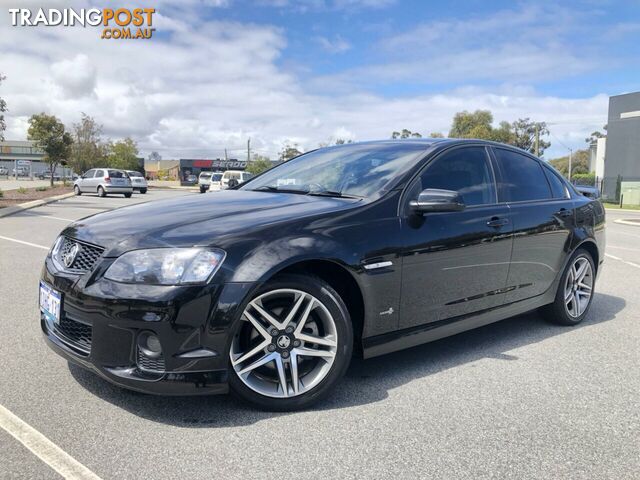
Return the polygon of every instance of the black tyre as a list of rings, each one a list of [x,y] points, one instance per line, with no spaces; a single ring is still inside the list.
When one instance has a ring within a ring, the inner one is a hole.
[[[249,301],[237,323],[229,350],[230,366],[229,382],[232,392],[249,403],[269,411],[292,411],[306,408],[328,395],[345,373],[351,359],[353,348],[353,333],[351,320],[344,302],[331,286],[317,277],[290,274],[278,276],[264,285]]]
[[[107,195],[103,187],[101,186],[99,186],[97,190],[99,197],[106,197]]]
[[[80,196],[82,193],[78,185],[75,185],[74,188],[74,192],[76,196]]]
[[[202,186],[201,187],[200,185],[199,190],[201,194],[206,193],[206,189]]]
[[[146,194],[147,192],[147,188],[141,188],[140,191],[141,194]]]
[[[124,193],[124,197],[126,198],[130,198],[132,197],[132,193],[131,192],[129,193]]]
[[[571,257],[560,280],[554,302],[544,307],[542,312],[546,319],[557,324],[570,326],[579,324],[587,315],[593,298],[596,272],[594,262],[590,253],[583,249],[578,249]]]

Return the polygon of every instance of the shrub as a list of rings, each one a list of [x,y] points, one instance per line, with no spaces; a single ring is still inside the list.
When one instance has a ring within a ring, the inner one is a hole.
[[[577,185],[594,186],[595,182],[595,173],[576,173],[572,175],[572,179],[573,183]]]
[[[3,189],[0,189],[0,198],[3,198],[4,194],[5,193],[1,190]]]
[[[21,187],[17,189],[17,192],[21,194],[25,194],[29,191],[26,189],[27,188]]]
[[[40,192],[42,191],[46,191],[50,188],[46,186],[39,186],[38,188],[37,186],[35,190]]]

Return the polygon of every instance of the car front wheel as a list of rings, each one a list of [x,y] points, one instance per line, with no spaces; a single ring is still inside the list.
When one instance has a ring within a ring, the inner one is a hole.
[[[353,348],[353,332],[348,310],[339,295],[325,282],[319,278],[300,275],[283,275],[267,283],[246,306],[238,323],[229,351],[231,367],[229,382],[232,390],[243,399],[263,409],[275,411],[291,411],[305,408],[329,394],[344,374],[350,362]]]
[[[78,185],[75,185],[74,188],[74,192],[76,196],[80,196],[82,193]]]

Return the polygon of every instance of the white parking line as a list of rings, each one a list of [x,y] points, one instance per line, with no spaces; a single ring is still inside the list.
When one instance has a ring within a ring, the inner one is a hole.
[[[611,258],[611,259],[619,261],[628,265],[636,268],[640,268],[640,264],[637,264],[633,262],[626,261],[619,257],[606,253],[605,252],[605,257]]]
[[[0,236],[0,240],[1,239],[18,243],[37,248],[43,249],[49,251],[50,247],[40,245],[20,240],[2,236]]]
[[[56,220],[68,222],[72,222],[76,221],[75,219],[71,219],[43,214],[32,213],[28,213],[22,216],[27,217],[36,217],[40,218]]]
[[[22,444],[51,468],[66,479],[77,480],[101,480],[98,476],[64,451],[39,432],[1,405],[0,406],[0,426]]]

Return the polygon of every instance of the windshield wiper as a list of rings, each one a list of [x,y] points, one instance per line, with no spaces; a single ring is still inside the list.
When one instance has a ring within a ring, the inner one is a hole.
[[[292,189],[283,188],[271,185],[264,185],[252,190],[255,191],[272,192],[287,193],[300,194],[305,195],[309,193],[308,190]]]
[[[360,196],[350,195],[344,194],[338,191],[326,190],[320,191],[309,192],[308,195],[317,196],[321,196],[337,198],[356,199],[360,199],[364,198]]]

